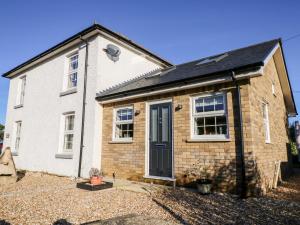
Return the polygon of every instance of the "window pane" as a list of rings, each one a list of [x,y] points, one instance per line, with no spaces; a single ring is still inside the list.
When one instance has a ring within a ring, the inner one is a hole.
[[[69,64],[70,67],[69,68],[70,72],[73,71],[77,70],[78,66],[78,55],[75,55],[71,57],[70,60],[70,66]]]
[[[203,99],[196,99],[195,102],[195,111],[196,113],[203,112],[203,108],[204,104],[203,103]]]
[[[226,116],[217,116],[216,119],[216,124],[219,125],[226,125],[227,124],[226,120]]]
[[[215,135],[216,134],[215,130],[215,126],[206,126],[205,129],[205,134],[208,135]]]
[[[204,135],[204,127],[196,127],[195,132],[196,130],[196,135]]]
[[[64,140],[64,150],[67,151],[71,151],[73,147],[73,134],[66,134]]]
[[[196,122],[196,126],[204,126],[204,118],[196,118],[195,121]]]
[[[133,111],[132,109],[128,109],[128,115],[127,119],[129,120],[133,120],[132,119],[133,115],[132,117]]]
[[[220,110],[224,110],[224,107],[223,96],[219,96],[215,97],[215,109],[216,111]]]
[[[117,124],[116,126],[115,133],[115,137],[118,138],[132,138],[133,136],[133,124],[131,123],[129,124]]]
[[[215,124],[215,117],[206,117],[205,120],[205,126],[214,126]]]
[[[205,98],[204,101],[204,112],[214,111],[214,98],[212,97],[207,97],[209,98]]]
[[[217,134],[222,134],[226,135],[227,133],[227,125],[222,125],[224,126],[217,126]]]
[[[118,110],[117,111],[116,116],[116,120],[119,121],[123,121],[132,120],[133,116],[133,109],[120,109]]]
[[[162,141],[165,142],[169,141],[169,108],[162,108]]]
[[[157,140],[157,134],[158,130],[157,128],[158,114],[158,110],[156,109],[152,109],[151,112],[151,140],[152,142],[156,142]]]
[[[131,138],[133,137],[133,131],[128,131],[128,137]]]
[[[75,116],[73,115],[69,115],[65,117],[66,122],[65,123],[65,130],[68,131],[72,131],[74,128],[74,120]]]
[[[75,72],[70,74],[69,73],[68,80],[68,88],[76,87],[77,85],[77,72]]]

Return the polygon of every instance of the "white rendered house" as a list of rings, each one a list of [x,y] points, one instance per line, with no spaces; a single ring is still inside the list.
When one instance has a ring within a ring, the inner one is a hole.
[[[10,84],[5,128],[4,147],[11,147],[17,168],[34,171],[40,171],[62,175],[87,177],[91,167],[100,168],[101,150],[101,133],[102,109],[95,99],[97,92],[150,71],[170,66],[171,64],[122,36],[109,30],[101,25],[95,24],[20,65],[4,74],[3,77],[10,79]]]

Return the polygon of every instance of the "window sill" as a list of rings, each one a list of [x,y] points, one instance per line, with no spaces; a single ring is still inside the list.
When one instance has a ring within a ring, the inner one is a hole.
[[[132,144],[133,142],[133,140],[113,140],[108,142],[110,144]]]
[[[18,152],[11,152],[12,156],[18,156]]]
[[[73,154],[63,153],[58,153],[60,154],[55,154],[55,158],[66,159],[72,159],[73,158]]]
[[[211,139],[204,138],[202,139],[188,139],[187,138],[186,143],[191,143],[206,142],[229,142],[232,140],[224,138],[223,140],[223,138],[219,138]]]
[[[14,109],[22,108],[23,106],[23,104],[21,104],[14,106]]]
[[[66,90],[60,93],[60,97],[75,93],[77,92],[77,88],[72,88],[67,90]]]

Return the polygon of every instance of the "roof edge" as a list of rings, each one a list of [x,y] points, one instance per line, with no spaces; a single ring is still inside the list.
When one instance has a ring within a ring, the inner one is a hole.
[[[280,37],[279,42],[279,43],[281,50],[283,61],[286,72],[288,82],[290,91],[291,93],[292,101],[294,106],[295,112],[296,113],[291,116],[297,116],[298,114],[296,105],[293,92],[289,76],[289,74],[286,63],[285,56],[283,48],[282,40]]]
[[[127,38],[103,26],[99,24],[93,24],[92,26],[88,27],[81,31],[77,33],[57,44],[52,47],[33,57],[23,63],[4,73],[4,74],[1,76],[7,78],[10,74],[17,71],[43,57],[62,47],[91,32],[95,30],[103,31],[104,32],[112,36],[117,39],[122,41],[125,42],[133,47],[138,49],[150,56],[161,62],[167,66],[173,66],[173,64],[153,53],[141,46]]]
[[[174,87],[181,84],[188,85],[186,84],[191,84],[199,82],[201,82],[204,80],[212,80],[223,76],[227,74],[231,74],[230,71],[235,71],[238,75],[243,74],[246,70],[247,72],[252,71],[255,73],[260,73],[260,68],[265,65],[262,64],[264,63],[255,63],[257,64],[250,65],[247,67],[235,68],[230,70],[222,71],[221,71],[217,73],[207,74],[204,76],[200,78],[199,77],[188,79],[183,79],[172,82],[166,83],[162,85],[157,85],[139,88],[128,91],[125,91],[111,94],[105,95],[105,92],[98,93],[98,94],[95,99],[98,101],[104,101],[119,98],[123,96],[129,96],[144,93],[158,89],[163,90],[167,88]],[[241,79],[244,79],[250,76],[251,76],[251,72],[245,76],[241,76],[240,80]],[[212,75],[216,75],[214,77],[210,76]]]

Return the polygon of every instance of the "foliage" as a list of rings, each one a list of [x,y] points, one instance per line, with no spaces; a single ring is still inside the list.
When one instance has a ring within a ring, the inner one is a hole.
[[[1,123],[0,126],[0,141],[3,141],[4,137],[4,128],[5,128]]]
[[[296,145],[296,143],[295,142],[291,142],[290,144],[291,148],[291,151],[292,155],[298,155],[298,151]]]
[[[195,177],[199,179],[210,179],[210,175],[209,171],[210,167],[204,163],[203,164],[202,160],[198,160],[197,163],[193,164],[193,167],[190,169],[186,171],[187,175]]]
[[[100,176],[100,172],[99,169],[95,168],[91,168],[89,172],[90,177],[95,177],[93,176],[99,177]]]
[[[295,142],[295,125],[293,124],[292,123],[289,127],[289,135],[291,142]]]

